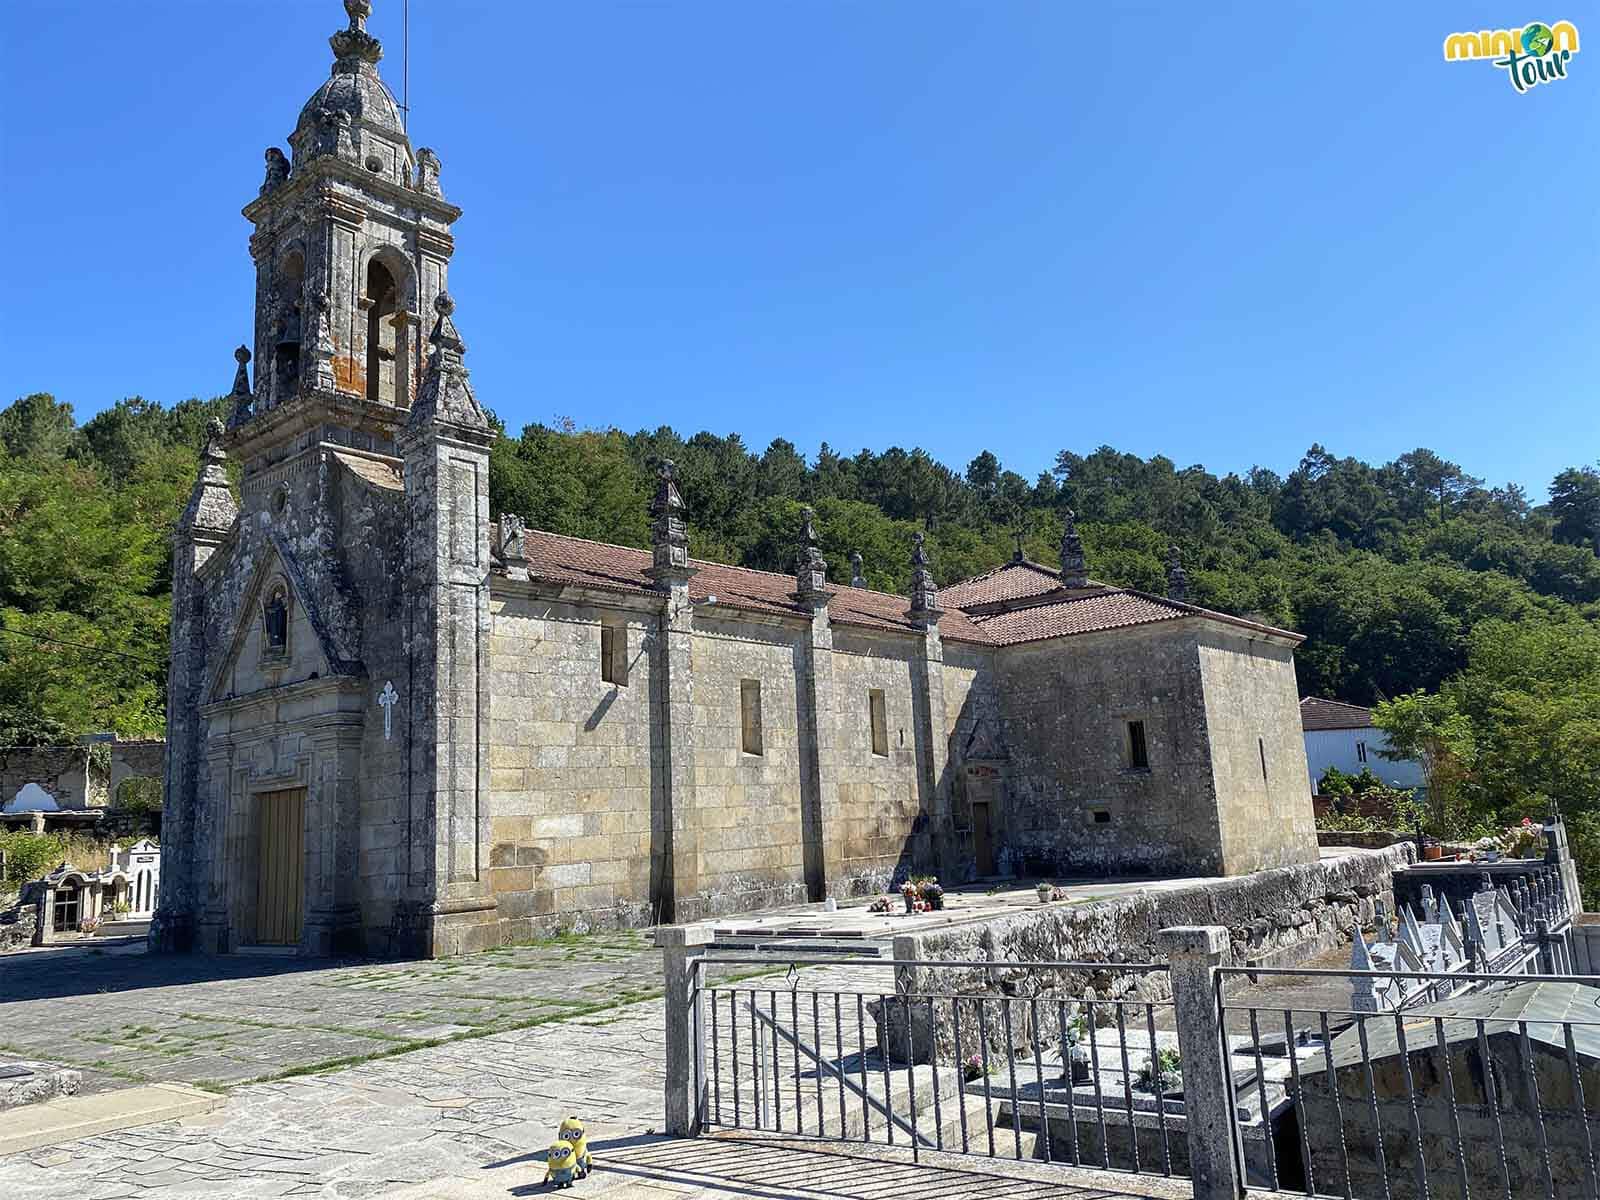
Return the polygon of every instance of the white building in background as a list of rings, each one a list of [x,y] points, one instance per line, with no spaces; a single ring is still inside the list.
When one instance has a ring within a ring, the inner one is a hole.
[[[1387,736],[1372,724],[1371,713],[1368,708],[1316,697],[1305,697],[1300,703],[1300,708],[1308,769],[1313,793],[1322,776],[1331,766],[1354,776],[1368,768],[1389,786],[1411,789],[1421,788],[1424,782],[1421,764],[1413,760],[1391,761],[1378,752],[1388,747]]]

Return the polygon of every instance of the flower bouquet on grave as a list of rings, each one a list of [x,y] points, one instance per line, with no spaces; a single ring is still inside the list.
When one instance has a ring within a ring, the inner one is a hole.
[[[940,911],[944,909],[944,890],[936,879],[931,879],[921,887],[922,898],[927,902],[931,910]]]
[[[909,880],[900,887],[906,914],[914,913],[918,898],[918,889],[915,883]]]
[[[889,915],[893,910],[893,903],[891,897],[887,896],[883,896],[874,900],[870,905],[868,911],[873,914]]]

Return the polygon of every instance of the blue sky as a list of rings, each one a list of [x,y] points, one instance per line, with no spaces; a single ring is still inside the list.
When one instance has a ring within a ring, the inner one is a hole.
[[[958,469],[983,447],[1031,478],[1063,447],[1085,452],[1102,443],[1226,471],[1262,464],[1286,472],[1313,441],[1378,462],[1426,444],[1493,482],[1520,481],[1540,500],[1555,470],[1600,458],[1596,106],[1600,90],[1600,22],[1585,5],[1541,12],[1511,4],[1093,4],[910,0],[637,4],[411,0],[411,136],[441,154],[446,195],[464,208],[450,281],[479,396],[511,426],[568,415],[582,425],[740,432],[755,449],[782,435],[805,450],[921,445]],[[257,193],[264,147],[281,144],[332,60],[325,38],[345,21],[336,1],[9,0],[0,10],[0,208],[10,280],[0,304],[0,401],[48,389],[86,416],[128,394],[169,401],[228,389],[234,345],[248,338],[253,283],[240,207]],[[1570,18],[1586,39],[1565,80],[1518,95],[1494,66],[1442,61],[1445,33]],[[400,0],[377,0],[370,29],[385,41],[384,78],[401,90]]]

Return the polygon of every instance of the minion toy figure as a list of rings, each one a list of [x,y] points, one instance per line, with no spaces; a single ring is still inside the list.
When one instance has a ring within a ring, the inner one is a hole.
[[[578,1174],[578,1160],[572,1143],[564,1139],[558,1139],[552,1144],[547,1152],[547,1171],[544,1183],[552,1184],[557,1188],[569,1188]]]
[[[572,1144],[577,1165],[577,1175],[579,1179],[586,1178],[593,1168],[592,1159],[587,1144],[586,1134],[583,1123],[576,1116],[570,1116],[561,1123],[558,1133],[559,1138]]]

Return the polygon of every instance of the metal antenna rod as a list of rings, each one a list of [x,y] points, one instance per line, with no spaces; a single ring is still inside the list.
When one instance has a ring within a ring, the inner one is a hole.
[[[403,130],[408,133],[409,129],[409,0],[403,0],[402,10],[403,70],[403,95],[402,100]]]

